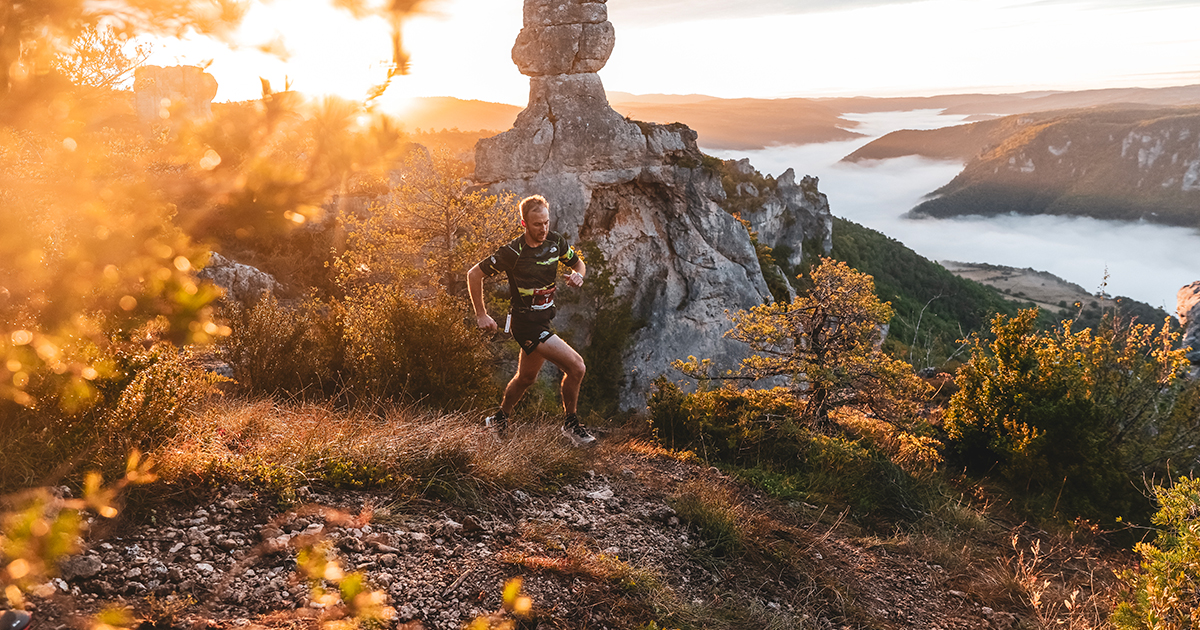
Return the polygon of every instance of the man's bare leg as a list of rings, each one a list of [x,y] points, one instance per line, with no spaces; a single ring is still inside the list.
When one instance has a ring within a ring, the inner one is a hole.
[[[515,406],[536,380],[542,366],[548,360],[563,372],[564,376],[560,385],[560,393],[565,414],[576,413],[580,388],[586,369],[582,357],[558,336],[554,335],[539,344],[532,354],[521,352],[517,372],[506,387],[500,409],[509,416]]]
[[[581,356],[563,340],[555,334],[539,345],[534,353],[558,367],[565,374],[559,387],[564,411],[567,415],[576,413],[580,388],[586,371],[585,365]]]
[[[506,386],[502,400],[501,409],[505,415],[511,415],[514,407],[528,390],[536,381],[538,375],[546,359],[536,351],[532,354],[528,354],[522,350],[519,354],[518,371]]]

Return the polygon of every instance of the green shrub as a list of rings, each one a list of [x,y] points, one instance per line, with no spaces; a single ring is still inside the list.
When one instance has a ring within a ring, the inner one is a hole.
[[[674,449],[689,447],[709,459],[729,464],[738,476],[783,499],[796,499],[850,505],[859,521],[886,519],[914,520],[926,513],[928,501],[918,480],[867,441],[824,435],[798,423],[798,403],[788,389],[756,390],[718,389],[687,393],[661,376],[655,383],[649,405],[651,425],[664,445]]]
[[[311,298],[293,307],[284,306],[269,295],[252,307],[233,310],[230,323],[233,332],[222,348],[242,392],[314,400],[348,396],[357,401],[387,400],[448,409],[471,408],[478,400],[493,397],[495,387],[491,380],[491,357],[484,337],[464,322],[462,304],[440,292],[424,300],[387,285],[370,284],[356,290],[343,300],[327,303]]]
[[[255,304],[247,307],[230,306],[227,315],[231,333],[222,343],[222,355],[232,368],[237,387],[241,392],[273,395],[282,394],[303,398],[320,398],[332,395],[338,391],[342,354],[342,318],[339,310],[310,297],[293,308],[283,305],[272,295],[268,294]]]
[[[650,422],[663,444],[673,449],[693,448],[709,457],[733,463],[768,461],[786,462],[795,458],[798,454],[795,438],[799,433],[797,401],[789,390],[781,387],[768,390],[740,390],[730,387],[699,391],[691,394],[684,393],[679,386],[662,376],[655,380],[649,403]]]
[[[215,385],[220,378],[203,370],[192,354],[165,342],[145,347],[140,343],[126,341],[113,344],[113,349],[92,357],[95,365],[104,365],[104,373],[96,376],[86,406],[64,406],[60,404],[64,391],[57,382],[34,383],[29,389],[36,401],[28,407],[8,401],[0,402],[0,435],[4,436],[3,452],[0,458],[0,493],[65,477],[71,484],[79,481],[81,472],[97,469],[105,473],[123,473],[130,450],[152,451],[162,446],[175,435],[181,422],[215,391]]]
[[[1138,543],[1137,550],[1142,556],[1141,567],[1124,575],[1129,584],[1130,591],[1125,601],[1119,604],[1112,617],[1113,625],[1120,630],[1182,630],[1200,626],[1200,479],[1184,477],[1170,488],[1156,487],[1154,493],[1160,507],[1152,521],[1161,528],[1154,543]]]
[[[981,475],[993,467],[1013,489],[1021,489],[1028,511],[1047,517],[1083,517],[1091,519],[1143,518],[1149,515],[1149,504],[1138,490],[1141,478],[1165,475],[1171,466],[1191,467],[1200,431],[1195,422],[1197,384],[1179,379],[1185,361],[1169,331],[1107,318],[1097,330],[1072,331],[1069,320],[1058,331],[1038,332],[1036,310],[1025,310],[1012,318],[997,316],[992,325],[994,341],[975,340],[970,359],[955,378],[959,389],[953,396],[945,417],[950,459]]]
[[[495,395],[491,378],[491,359],[486,338],[463,318],[464,308],[461,302],[440,293],[424,301],[386,286],[374,285],[347,297],[345,309],[345,366],[348,385],[361,397],[413,402],[444,409],[468,409]]]

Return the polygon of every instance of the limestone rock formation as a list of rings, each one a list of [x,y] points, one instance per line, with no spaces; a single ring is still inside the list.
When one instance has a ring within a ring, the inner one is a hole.
[[[1194,377],[1200,377],[1200,281],[1196,281],[1180,289],[1177,296],[1177,313],[1184,329],[1183,346],[1193,366],[1191,372]]]
[[[206,267],[197,273],[197,278],[210,280],[213,284],[225,290],[227,299],[246,305],[256,303],[265,292],[278,293],[284,288],[272,275],[251,266],[235,262],[213,252]]]
[[[577,242],[594,242],[604,257],[618,296],[629,302],[635,318],[646,325],[636,331],[625,359],[626,378],[621,387],[620,408],[642,408],[653,378],[669,371],[670,361],[692,355],[711,358],[728,367],[747,352],[744,345],[722,338],[730,324],[725,311],[750,308],[771,298],[747,229],[721,205],[727,200],[718,169],[698,150],[696,133],[682,124],[662,125],[628,121],[609,106],[598,72],[611,53],[615,37],[603,2],[572,0],[525,0],[524,26],[513,50],[513,60],[530,79],[530,100],[511,130],[477,143],[475,181],[491,188],[545,196],[551,203],[552,227]],[[827,242],[831,219],[812,178],[796,185],[790,173],[772,194],[773,207],[758,209],[755,217],[767,232],[784,225],[798,256],[807,236],[800,234],[805,224],[825,222],[821,242]],[[565,304],[558,327],[578,345],[586,346],[595,315],[583,307]],[[816,208],[813,219],[786,216]]]
[[[136,69],[134,86],[136,111],[141,122],[147,124],[161,124],[169,121],[171,116],[178,116],[190,119],[208,119],[211,115],[211,103],[217,92],[218,84],[213,76],[194,66],[177,66],[171,67],[143,66]]]
[[[779,261],[789,266],[799,265],[803,257],[805,241],[816,246],[822,252],[829,252],[832,246],[831,217],[827,196],[818,191],[818,178],[805,175],[797,185],[794,170],[790,168],[774,180],[773,187],[762,189],[748,182],[738,184],[736,196],[754,203],[739,203],[740,215],[749,222],[751,229],[758,234],[759,241],[773,248]],[[748,168],[753,174],[757,174],[746,158],[737,163],[741,169]]]

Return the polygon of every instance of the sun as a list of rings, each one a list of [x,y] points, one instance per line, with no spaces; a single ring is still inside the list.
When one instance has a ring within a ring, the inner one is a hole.
[[[151,39],[156,51],[148,62],[155,65],[203,65],[219,82],[217,101],[249,100],[261,96],[261,78],[269,82],[272,90],[292,89],[312,97],[331,95],[353,100],[364,100],[373,88],[385,82],[392,67],[392,45],[390,25],[380,17],[355,18],[329,0],[282,0],[251,3],[242,24],[227,42],[201,37]],[[523,104],[528,84],[509,59],[512,42],[521,27],[520,6],[491,0],[445,0],[431,3],[432,11],[409,19],[404,26],[404,44],[410,55],[410,74],[395,77],[380,103],[396,113],[418,96],[455,96]]]

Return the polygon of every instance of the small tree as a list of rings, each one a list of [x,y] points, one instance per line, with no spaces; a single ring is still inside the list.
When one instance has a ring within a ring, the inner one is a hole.
[[[520,225],[514,197],[511,193],[489,194],[473,188],[468,178],[472,167],[444,152],[430,152],[415,144],[393,177],[395,182],[385,202],[375,205],[369,218],[352,222],[348,256],[341,267],[352,275],[366,273],[400,278],[410,275],[412,266],[422,269],[417,285],[439,286],[455,295],[465,294],[465,272],[476,262],[519,234]]]
[[[81,30],[72,41],[69,50],[58,53],[54,66],[76,86],[93,88],[117,88],[130,79],[137,68],[145,63],[152,51],[151,45],[144,42],[133,42],[115,32],[111,27],[100,25],[88,25]]]
[[[1144,515],[1148,505],[1138,489],[1140,477],[1165,473],[1169,465],[1190,468],[1195,459],[1194,445],[1200,440],[1198,389],[1179,378],[1186,359],[1176,348],[1176,336],[1165,326],[1159,331],[1109,315],[1096,330],[1073,331],[1070,320],[1049,333],[1036,330],[1037,310],[1030,308],[1011,318],[999,314],[992,322],[993,341],[975,340],[970,361],[960,370],[956,382],[960,389],[953,396],[944,421],[953,452],[963,463],[981,472],[995,467],[1015,487],[1025,489],[1047,512],[1064,511],[1066,516],[1112,517]]]
[[[833,259],[823,259],[810,275],[811,290],[789,302],[765,304],[731,315],[734,326],[726,336],[748,344],[756,353],[744,360],[734,377],[754,380],[782,376],[790,377],[795,392],[804,399],[802,416],[824,430],[830,429],[829,411],[840,406],[853,405],[868,409],[881,417],[894,418],[916,412],[914,402],[927,387],[912,372],[910,365],[883,354],[881,344],[891,312],[890,306],[877,299],[871,277]],[[676,366],[691,375],[704,379],[705,363],[692,359]]]

